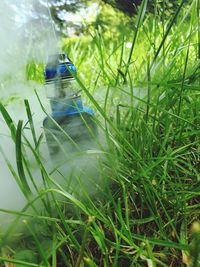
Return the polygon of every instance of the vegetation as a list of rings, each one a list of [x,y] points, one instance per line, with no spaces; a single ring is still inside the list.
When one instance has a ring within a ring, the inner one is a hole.
[[[114,8],[131,17],[135,15],[138,11],[139,6],[143,2],[140,0],[101,0],[91,1],[93,2],[87,0],[83,1],[82,0],[76,1],[72,0],[68,1],[56,0],[49,0],[49,3],[51,11],[52,16],[56,24],[58,25],[59,29],[61,29],[66,26],[66,20],[62,17],[63,13],[67,12],[71,12],[73,13],[78,11],[82,8],[85,8],[95,3],[99,5],[100,6],[104,6],[104,4],[108,4],[105,6],[111,6]],[[178,7],[180,1],[174,0],[167,0],[163,1],[153,0],[149,0],[147,4],[147,12],[154,13],[157,8],[157,12],[160,17],[164,15],[168,17],[174,13]],[[184,1],[188,3],[188,0]],[[69,22],[67,22],[68,24],[69,26]],[[109,19],[108,16],[107,19]]]
[[[0,257],[1,262],[11,262],[19,266],[150,266],[189,266],[196,267],[200,266],[200,253],[199,249],[200,233],[199,217],[200,209],[199,197],[200,191],[200,148],[199,144],[200,128],[200,103],[198,99],[200,94],[200,35],[199,14],[200,4],[198,0],[192,0],[189,6],[182,0],[173,14],[163,18],[159,18],[156,7],[153,14],[146,13],[148,0],[143,0],[136,17],[130,19],[121,13],[106,8],[98,18],[101,22],[87,28],[87,35],[62,39],[62,46],[77,67],[79,75],[74,77],[81,88],[85,101],[95,109],[98,127],[102,130],[107,146],[101,150],[104,156],[100,171],[107,182],[103,189],[99,188],[102,197],[91,196],[83,187],[85,198],[79,199],[54,181],[54,173],[47,170],[39,151],[42,137],[37,137],[34,130],[34,123],[29,105],[25,101],[29,126],[34,140],[34,146],[28,141],[23,133],[25,128],[20,120],[16,127],[4,107],[0,104],[0,110],[10,130],[16,146],[16,151],[18,172],[9,166],[22,191],[30,202],[22,211],[16,212],[18,220],[23,220],[27,232],[23,232],[20,238],[22,241],[15,246],[15,243],[4,248],[4,255]],[[35,185],[37,195],[33,200],[30,196],[30,189],[27,181],[34,178],[26,156],[25,150],[30,150],[33,155],[44,182],[44,188],[41,192]],[[27,78],[41,81],[41,67],[33,64],[27,67]],[[38,202],[45,207],[44,214],[35,211],[34,215],[27,211],[29,205],[33,208]],[[5,246],[11,227],[1,239],[1,246]],[[111,19],[106,22],[107,12],[116,19],[115,23]],[[58,195],[63,196],[59,201]],[[70,204],[73,208],[68,210]]]

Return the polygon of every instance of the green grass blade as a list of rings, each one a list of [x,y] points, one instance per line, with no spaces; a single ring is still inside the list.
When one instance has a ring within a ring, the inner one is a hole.
[[[19,177],[26,193],[27,195],[31,194],[31,190],[27,181],[26,176],[24,170],[23,163],[22,146],[21,135],[22,137],[22,131],[23,121],[19,121],[17,126],[16,137],[16,160],[17,166]]]

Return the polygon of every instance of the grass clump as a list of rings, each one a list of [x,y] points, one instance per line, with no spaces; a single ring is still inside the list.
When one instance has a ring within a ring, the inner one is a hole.
[[[1,112],[11,131],[16,147],[18,174],[9,166],[23,192],[27,198],[32,209],[36,209],[34,205],[38,200],[44,207],[44,215],[36,210],[33,216],[26,208],[17,214],[23,217],[27,231],[18,253],[15,247],[7,248],[7,254],[13,254],[12,258],[0,257],[1,262],[12,262],[19,266],[166,266],[199,266],[199,253],[198,249],[199,231],[197,226],[199,221],[200,163],[200,153],[199,138],[200,134],[199,75],[199,34],[198,0],[191,1],[191,5],[186,7],[183,0],[175,13],[164,22],[156,16],[145,15],[147,1],[143,0],[139,11],[134,30],[128,35],[122,32],[117,41],[113,41],[102,34],[100,29],[88,38],[88,44],[84,39],[84,47],[81,43],[74,47],[71,40],[71,46],[65,42],[63,46],[76,62],[80,76],[75,77],[84,94],[85,101],[90,103],[96,111],[99,129],[101,128],[107,144],[105,155],[106,160],[101,166],[100,172],[105,175],[108,183],[103,190],[99,187],[103,197],[99,199],[91,198],[89,193],[85,189],[85,200],[79,199],[55,182],[43,164],[41,156],[36,148],[40,143],[35,134],[28,102],[26,103],[29,125],[33,135],[35,148],[23,137],[22,122],[16,128],[5,109],[1,106]],[[27,179],[32,178],[24,152],[27,147],[32,151],[44,181],[45,188],[40,191],[35,184],[36,197],[29,199]],[[29,258],[19,255],[25,246]],[[72,212],[68,209],[69,203],[77,212]],[[126,48],[127,43],[131,43],[130,49]],[[63,195],[60,200],[56,195]]]

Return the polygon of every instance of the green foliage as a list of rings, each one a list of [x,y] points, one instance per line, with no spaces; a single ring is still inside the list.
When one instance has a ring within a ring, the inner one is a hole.
[[[122,14],[126,15],[130,17],[135,17],[137,14],[142,1],[140,0],[102,0],[98,1],[93,1],[98,3],[100,9],[95,22],[93,26],[96,28],[100,25],[104,28],[110,27],[109,28],[111,31],[114,23],[118,24],[118,22],[123,16]],[[87,8],[92,2],[85,0],[74,1],[72,0],[68,1],[54,0],[49,1],[51,12],[52,17],[58,28],[62,31],[66,27],[76,27],[75,23],[68,22],[67,20],[63,18],[63,14],[66,14],[66,12],[70,12],[74,13],[78,12],[82,8]],[[147,6],[147,13],[153,13],[153,14],[157,13],[157,17],[161,20],[167,19],[175,13],[180,4],[180,0],[167,0],[163,1],[157,0],[149,0]],[[113,14],[114,10],[111,12],[111,7],[115,9],[115,12],[117,12],[117,16],[113,19]],[[85,31],[85,27],[79,27],[79,31]],[[189,0],[185,0],[185,4],[189,4]],[[125,26],[122,20],[120,26]]]
[[[104,37],[106,38],[106,35],[111,36],[116,39],[119,38],[119,35],[125,32],[128,34],[130,27],[130,23],[131,25],[130,19],[121,12],[115,10],[107,4],[101,4],[99,7],[99,11],[96,18],[95,22],[91,24],[89,30],[97,30],[101,28],[102,33],[105,33]]]
[[[37,196],[28,203],[33,206],[38,200],[46,209],[42,215],[36,211],[34,215],[28,214],[27,207],[16,215],[26,218],[25,223],[28,233],[21,243],[28,251],[19,259],[13,247],[13,259],[6,257],[0,257],[0,261],[15,262],[22,265],[27,261],[27,266],[147,266],[182,266],[186,261],[182,256],[186,254],[192,267],[199,265],[199,224],[190,232],[190,226],[196,221],[200,220],[199,211],[200,169],[199,162],[200,148],[199,144],[200,126],[199,122],[200,106],[198,98],[200,93],[199,78],[199,47],[197,1],[193,0],[188,10],[183,4],[165,23],[156,16],[148,14],[145,19],[146,1],[144,1],[137,18],[131,22],[135,27],[122,30],[116,34],[118,21],[111,32],[104,22],[109,14],[115,16],[110,9],[104,11],[100,21],[102,25],[90,31],[91,35],[63,39],[62,44],[64,49],[77,66],[78,74],[75,78],[83,92],[85,102],[89,102],[96,111],[97,123],[106,139],[107,147],[103,152],[106,158],[100,170],[103,177],[107,178],[108,183],[104,189],[98,187],[102,195],[101,199],[91,198],[85,189],[86,200],[79,199],[53,180],[54,171],[48,171],[43,163],[39,150],[40,138],[36,137],[31,111],[27,101],[26,106],[28,121],[34,142],[34,146],[26,139],[20,122],[16,128],[6,110],[1,107],[1,112],[11,131],[14,141],[18,148],[17,153],[21,169],[24,165],[30,170],[25,179],[31,179],[31,171],[24,155],[27,148],[34,156],[45,183],[43,191],[36,188]],[[19,176],[13,172],[13,176],[24,191],[24,175]],[[34,258],[29,257],[29,250],[32,249]],[[69,202],[73,208],[74,213],[69,210]],[[57,212],[53,213],[51,207],[56,207]],[[63,196],[62,200],[53,196]],[[9,232],[4,235],[5,241]],[[19,149],[23,142],[23,149]],[[7,161],[12,172],[13,170]]]
[[[26,65],[26,76],[27,80],[34,80],[40,83],[44,83],[44,74],[43,76],[44,65],[36,63],[37,62],[31,62]]]
[[[149,0],[148,3],[148,12],[153,13],[156,8],[158,12],[158,15],[165,16],[165,18],[167,18],[173,14],[179,6],[180,2],[179,0],[163,0],[165,1],[157,0]],[[137,14],[138,8],[141,5],[142,1],[140,0],[101,0],[106,3],[117,9],[130,16]],[[190,2],[186,0],[185,2]]]

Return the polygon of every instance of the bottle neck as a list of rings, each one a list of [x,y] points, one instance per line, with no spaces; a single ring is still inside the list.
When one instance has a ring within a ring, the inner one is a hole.
[[[49,80],[49,81],[45,83],[45,86],[47,98],[48,98],[54,102],[58,102],[56,101],[62,102],[64,101],[65,102],[69,100],[70,99],[75,99],[75,98],[80,96],[80,93],[81,91],[76,81],[74,78],[62,79],[58,77],[57,78]]]

